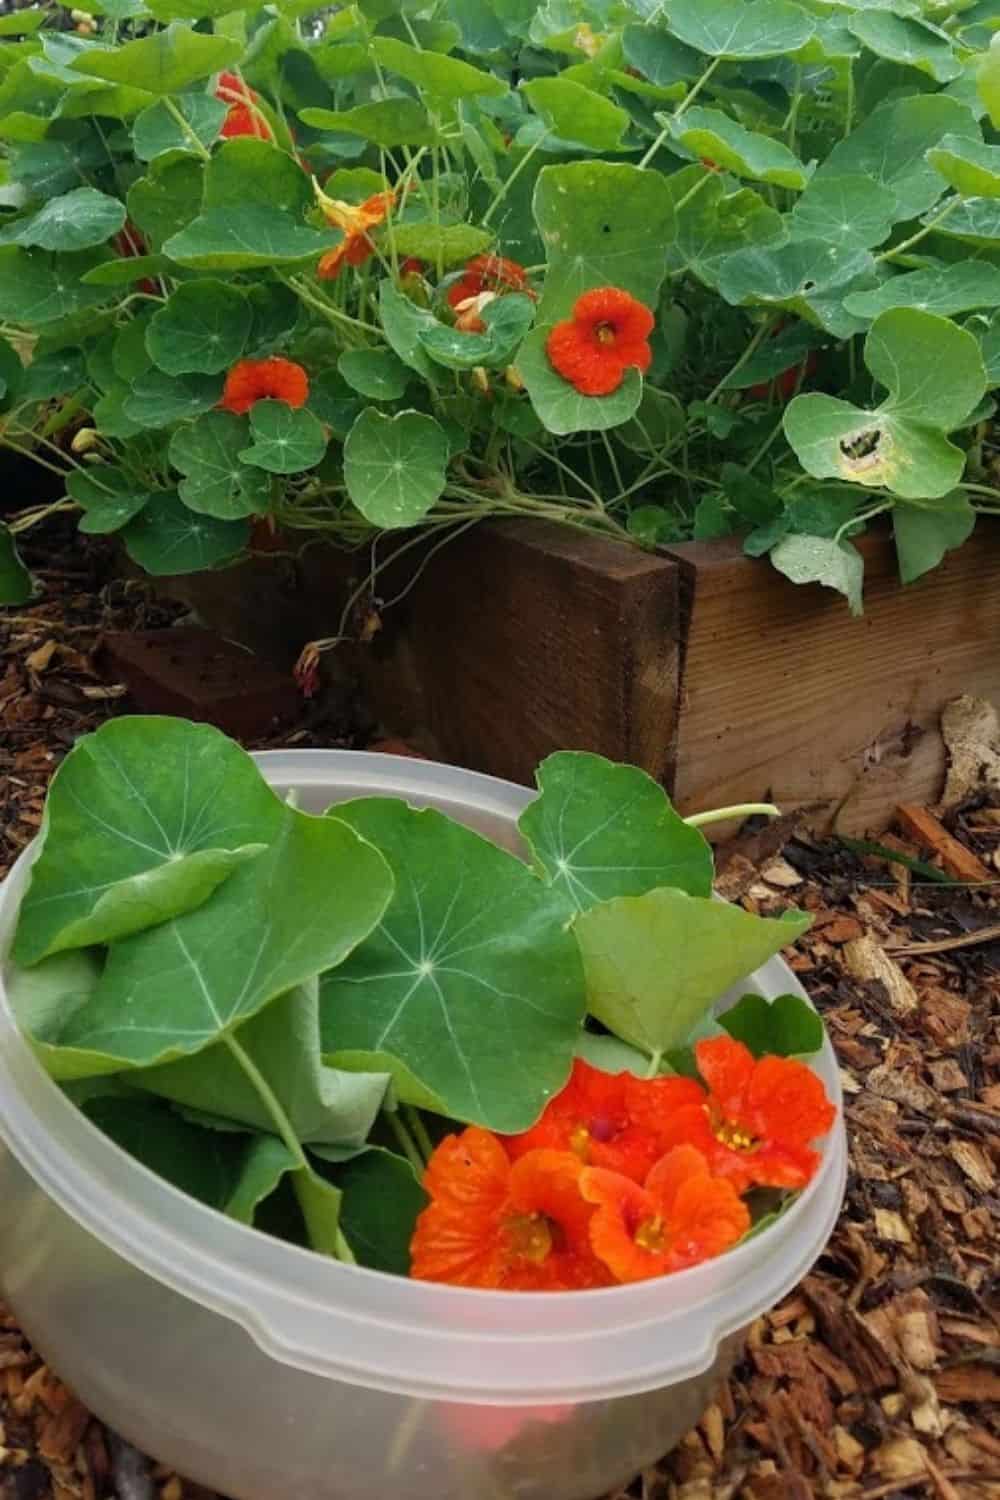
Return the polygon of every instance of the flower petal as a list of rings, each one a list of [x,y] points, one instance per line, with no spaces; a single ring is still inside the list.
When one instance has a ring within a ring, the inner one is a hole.
[[[728,1036],[721,1036],[698,1042],[694,1050],[699,1071],[721,1113],[729,1120],[741,1121],[745,1098],[756,1065],[753,1055],[745,1045]]]

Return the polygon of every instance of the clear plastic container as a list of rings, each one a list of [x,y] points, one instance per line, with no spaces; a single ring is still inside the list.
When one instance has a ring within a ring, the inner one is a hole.
[[[0,984],[0,1290],[43,1355],[99,1416],[143,1450],[234,1500],[371,1500],[397,1492],[416,1500],[593,1500],[668,1450],[697,1418],[739,1348],[741,1332],[791,1288],[819,1256],[835,1223],[844,1188],[847,1152],[840,1122],[827,1140],[817,1177],[777,1226],[721,1258],[668,1278],[595,1292],[514,1295],[435,1286],[342,1265],[269,1238],[192,1201],[125,1155],[82,1117],[44,1072],[19,1034]],[[516,819],[532,794],[490,777],[401,758],[336,751],[278,751],[257,758],[279,793],[294,787],[306,812],[361,794],[399,795],[416,805],[434,805],[511,850],[519,850]],[[27,850],[0,891],[0,952],[6,953],[32,856]],[[787,965],[775,958],[735,991],[802,992]],[[837,1068],[829,1043],[815,1063],[832,1100],[841,1102]]]

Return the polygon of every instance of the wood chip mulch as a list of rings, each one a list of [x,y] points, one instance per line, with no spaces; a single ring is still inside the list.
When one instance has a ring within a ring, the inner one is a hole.
[[[957,810],[940,822],[929,809],[903,809],[895,833],[878,836],[885,850],[935,864],[952,882],[935,883],[897,863],[798,833],[792,819],[768,831],[744,833],[721,853],[719,885],[724,894],[765,915],[793,902],[812,911],[815,923],[791,960],[824,1017],[840,1060],[852,1152],[847,1202],[830,1245],[815,1269],[780,1306],[752,1326],[745,1357],[700,1422],[673,1453],[614,1500],[1000,1500],[1000,797],[969,785]],[[0,877],[38,828],[48,777],[75,738],[125,706],[117,684],[102,682],[91,655],[101,630],[168,627],[177,612],[155,601],[147,585],[107,582],[101,558],[73,548],[41,561],[46,593],[40,605],[0,615]],[[147,1461],[97,1423],[28,1347],[12,1319],[0,1310],[0,1500],[213,1500],[204,1491]],[[313,727],[293,734],[296,743],[335,743],[331,730]],[[964,870],[999,882],[971,888],[954,878]]]

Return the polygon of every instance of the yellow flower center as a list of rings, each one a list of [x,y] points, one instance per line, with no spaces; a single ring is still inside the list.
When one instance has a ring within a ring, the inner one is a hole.
[[[553,1238],[549,1220],[544,1215],[537,1213],[514,1214],[507,1220],[505,1226],[511,1247],[516,1253],[535,1264],[542,1264],[553,1250]]]
[[[733,1122],[723,1120],[714,1125],[714,1132],[718,1140],[730,1149],[740,1152],[749,1152],[757,1149],[759,1142],[744,1128]]]
[[[663,1220],[659,1214],[640,1222],[634,1234],[634,1241],[636,1245],[647,1251],[655,1253],[662,1253],[666,1247],[666,1235]]]
[[[572,1133],[569,1140],[570,1149],[583,1163],[589,1161],[590,1131],[581,1123]]]
[[[602,323],[597,326],[595,332],[596,337],[599,343],[606,345],[612,344],[615,340],[616,335],[613,326],[607,323]]]

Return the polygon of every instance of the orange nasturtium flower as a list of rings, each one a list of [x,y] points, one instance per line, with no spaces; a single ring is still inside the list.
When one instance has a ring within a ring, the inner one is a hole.
[[[320,280],[335,280],[344,265],[361,266],[375,251],[375,247],[368,234],[369,230],[384,222],[395,200],[395,194],[388,190],[374,194],[358,206],[332,198],[325,194],[314,180],[314,188],[319,206],[327,222],[342,231],[344,239],[336,248],[323,255],[316,271]]]
[[[475,256],[467,262],[461,278],[448,289],[447,300],[452,309],[461,310],[461,305],[485,293],[517,292],[534,298],[535,294],[529,284],[526,271],[519,263],[506,258],[490,254]]]
[[[580,1195],[578,1181],[583,1164],[570,1152],[541,1150],[530,1152],[513,1165],[500,1141],[487,1130],[470,1126],[459,1135],[448,1136],[436,1148],[424,1177],[424,1186],[432,1201],[419,1217],[411,1243],[411,1276],[417,1279],[486,1289],[552,1291],[611,1285],[612,1276],[591,1251],[587,1229],[593,1211]]]
[[[302,407],[308,398],[309,386],[307,374],[299,364],[278,356],[273,356],[263,359],[246,359],[238,361],[228,372],[219,406],[237,414],[247,412],[258,400],[271,399],[281,401],[294,408]]]
[[[570,318],[555,325],[547,339],[546,350],[551,367],[581,393],[590,396],[608,395],[617,390],[625,377],[626,370],[633,367],[645,372],[651,363],[652,353],[647,340],[654,327],[653,315],[646,306],[621,289],[606,286],[585,292],[576,300]]]
[[[229,109],[220,131],[221,136],[226,139],[248,135],[267,140],[272,139],[272,131],[258,108],[259,96],[236,74],[224,71],[219,77],[215,93],[216,98],[228,105]]]
[[[757,1060],[745,1045],[726,1035],[699,1042],[695,1048],[698,1069],[709,1090],[699,1101],[674,1112],[664,1123],[664,1136],[671,1146],[692,1145],[705,1156],[713,1173],[728,1180],[740,1193],[754,1186],[801,1189],[811,1180],[821,1159],[810,1143],[827,1133],[836,1115],[819,1078],[801,1061],[769,1055]]]
[[[576,1058],[568,1085],[549,1102],[540,1120],[529,1131],[504,1139],[509,1155],[515,1160],[533,1149],[546,1148],[573,1152],[583,1164],[607,1168],[640,1183],[667,1148],[662,1127],[674,1111],[700,1104],[704,1096],[700,1085],[692,1079],[677,1077],[644,1080],[626,1072],[612,1075],[599,1070]]]
[[[703,1155],[692,1147],[677,1147],[655,1164],[642,1186],[617,1173],[596,1167],[583,1168],[579,1186],[584,1199],[597,1206],[589,1229],[593,1249],[620,1282],[639,1281],[690,1267],[727,1250],[747,1232],[751,1223],[750,1212],[731,1183],[713,1176]]]

